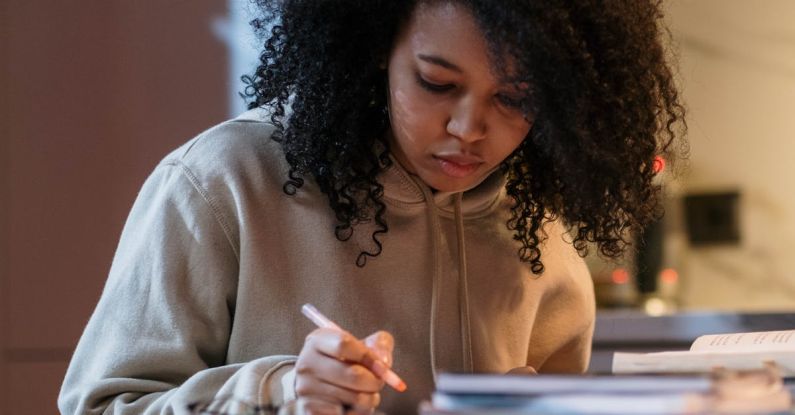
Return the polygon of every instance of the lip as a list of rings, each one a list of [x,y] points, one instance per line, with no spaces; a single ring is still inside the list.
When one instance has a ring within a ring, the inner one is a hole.
[[[442,171],[449,176],[456,178],[463,178],[470,175],[480,167],[485,162],[478,157],[464,154],[457,153],[455,154],[441,154],[433,155],[434,160],[438,163]]]
[[[484,160],[477,156],[461,153],[439,153],[434,155],[435,158],[441,159],[455,163],[461,165],[480,164],[484,162]]]

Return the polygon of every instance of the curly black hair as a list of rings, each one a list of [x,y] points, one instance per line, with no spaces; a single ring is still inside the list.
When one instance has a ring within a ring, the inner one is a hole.
[[[384,218],[383,187],[375,178],[390,163],[389,155],[385,61],[391,52],[396,37],[418,4],[445,1],[463,5],[471,11],[485,37],[496,73],[518,85],[531,85],[525,105],[534,118],[533,126],[521,145],[501,164],[508,178],[506,190],[512,201],[511,217],[507,225],[521,245],[517,255],[537,274],[544,272],[539,245],[546,237],[541,230],[544,222],[561,217],[573,235],[573,245],[582,256],[587,254],[589,242],[597,244],[599,253],[608,258],[619,258],[629,246],[628,231],[640,229],[660,217],[659,186],[655,181],[655,156],[662,155],[671,162],[678,151],[686,151],[684,112],[666,56],[661,1],[629,0],[254,0],[262,13],[252,24],[265,42],[255,74],[243,77],[250,108],[269,107],[276,131],[273,137],[282,146],[291,170],[283,191],[293,195],[309,174],[327,196],[338,221],[335,233],[340,241],[348,240],[356,224],[373,220],[377,226],[372,235],[375,249],[361,253],[355,262],[360,266],[382,251],[379,235],[389,230]],[[505,59],[511,59],[512,74],[504,73]],[[674,140],[684,144],[675,151]]]

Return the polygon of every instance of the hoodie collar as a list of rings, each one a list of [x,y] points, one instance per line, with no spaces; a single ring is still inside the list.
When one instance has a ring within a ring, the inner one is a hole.
[[[429,187],[417,176],[408,172],[394,157],[390,155],[392,162],[379,176],[379,181],[384,187],[384,199],[392,204],[409,208],[414,207],[422,207],[427,203],[425,194],[430,194],[434,204],[443,216],[453,216],[455,196],[463,191],[451,192],[431,192]],[[480,216],[489,212],[504,198],[506,180],[504,174],[498,166],[481,181],[475,183],[469,188],[464,190],[461,200],[461,212],[465,218]]]

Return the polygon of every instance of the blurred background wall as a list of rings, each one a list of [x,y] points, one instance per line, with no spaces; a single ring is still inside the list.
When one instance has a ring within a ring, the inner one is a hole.
[[[100,294],[124,220],[142,182],[158,161],[171,149],[243,108],[235,96],[250,53],[226,44],[247,48],[252,40],[244,38],[246,15],[219,0],[136,2],[113,0],[69,2],[7,0],[0,2],[0,325],[0,414],[55,414],[55,398],[73,349]],[[795,310],[795,194],[792,183],[795,174],[795,3],[788,0],[669,0],[667,17],[680,53],[679,75],[689,110],[691,152],[689,166],[676,183],[666,176],[668,213],[663,238],[663,266],[677,271],[678,281],[671,295],[680,310]],[[681,200],[686,194],[739,191],[738,219],[741,237],[737,243],[694,246],[688,240]],[[603,264],[594,266],[595,278],[607,266]]]
[[[216,0],[167,1],[145,2],[113,0],[50,1],[6,0],[0,2],[0,213],[0,293],[2,362],[0,368],[0,414],[56,414],[55,400],[68,360],[101,292],[124,221],[143,180],[167,152],[228,115],[227,50],[211,29],[212,20],[226,15],[226,3]]]
[[[677,0],[668,2],[668,19],[681,53],[680,69],[685,101],[689,108],[691,154],[689,170],[678,184],[670,186],[671,198],[686,194],[738,190],[740,195],[738,214],[740,243],[699,247],[681,243],[681,234],[669,233],[669,262],[681,268],[680,303],[687,308],[738,310],[792,310],[795,305],[795,2],[784,0],[745,1],[741,0]]]

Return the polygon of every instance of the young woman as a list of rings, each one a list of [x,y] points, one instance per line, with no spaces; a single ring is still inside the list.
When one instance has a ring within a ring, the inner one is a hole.
[[[327,402],[352,412],[412,413],[432,391],[434,375],[446,371],[521,373],[583,372],[587,366],[594,319],[592,284],[582,258],[590,241],[608,258],[623,254],[627,229],[641,227],[656,216],[658,189],[652,184],[655,157],[669,152],[684,117],[660,41],[660,4],[647,1],[339,0],[261,1],[262,17],[254,22],[267,39],[256,74],[247,78],[252,111],[205,132],[165,158],[144,185],[125,228],[104,293],[73,357],[58,404],[63,413],[180,413],[192,402],[228,397],[274,406],[295,402]],[[299,313],[303,303],[312,303],[349,332],[316,328]],[[390,365],[409,385],[403,394],[386,388],[378,372]]]

